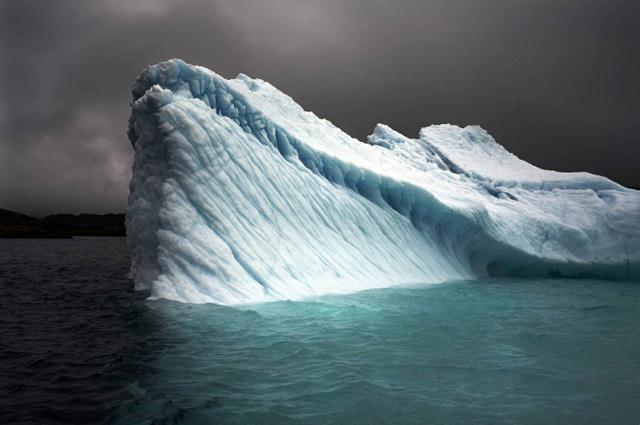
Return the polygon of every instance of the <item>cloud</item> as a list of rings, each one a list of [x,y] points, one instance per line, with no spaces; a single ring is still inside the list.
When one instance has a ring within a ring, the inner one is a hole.
[[[175,56],[208,67],[229,78],[241,72],[269,81],[318,115],[325,117],[361,139],[381,120],[409,136],[430,123],[481,124],[509,149],[525,159],[547,168],[590,171],[607,175],[627,184],[640,185],[636,162],[636,141],[640,128],[637,112],[640,35],[636,23],[640,17],[640,6],[634,1],[523,0],[516,2],[501,0],[353,0],[115,1],[93,2],[66,0],[51,2],[25,0],[1,2],[0,121],[0,206],[40,215],[56,211],[119,211],[125,208],[132,152],[125,134],[130,98],[130,83],[143,66]]]

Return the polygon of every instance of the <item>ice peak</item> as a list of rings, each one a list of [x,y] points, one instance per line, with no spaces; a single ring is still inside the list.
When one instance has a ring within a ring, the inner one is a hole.
[[[407,139],[405,136],[393,129],[387,125],[378,122],[374,128],[373,132],[367,137],[366,142],[371,145],[375,145],[384,147],[388,149],[393,149],[393,145],[400,143],[404,143]]]

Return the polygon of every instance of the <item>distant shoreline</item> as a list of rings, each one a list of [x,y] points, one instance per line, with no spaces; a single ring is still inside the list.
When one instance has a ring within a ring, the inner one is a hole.
[[[68,239],[76,237],[121,237],[126,236],[125,217],[124,213],[114,214],[57,214],[49,215],[41,219],[37,219],[17,212],[0,209],[0,238],[5,239]]]

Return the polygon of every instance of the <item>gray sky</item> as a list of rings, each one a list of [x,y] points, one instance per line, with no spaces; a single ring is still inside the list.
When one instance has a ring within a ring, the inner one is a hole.
[[[240,72],[267,80],[321,117],[327,118],[353,136],[362,139],[381,121],[410,137],[417,137],[419,128],[433,123],[480,124],[511,152],[543,168],[603,174],[626,185],[640,186],[640,24],[640,3],[636,0],[245,0],[131,0],[79,1],[0,0],[0,207],[40,215],[57,212],[116,212],[125,209],[133,153],[125,134],[129,109],[131,81],[145,65],[176,57],[209,68],[228,78]]]

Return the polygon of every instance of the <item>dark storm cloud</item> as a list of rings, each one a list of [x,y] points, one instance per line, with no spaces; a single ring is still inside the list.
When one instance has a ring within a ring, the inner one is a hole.
[[[266,79],[305,106],[361,139],[380,121],[414,137],[420,127],[432,123],[481,124],[512,152],[542,167],[565,170],[585,170],[606,175],[628,185],[640,185],[637,161],[640,85],[640,7],[637,1],[555,0],[453,0],[431,1],[334,0],[134,1],[46,1],[4,0],[1,4],[0,207],[41,214],[57,211],[119,211],[125,207],[132,152],[125,135],[131,81],[144,66],[175,56],[208,67],[229,78],[240,72]]]

